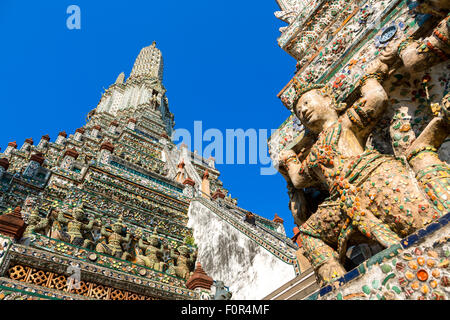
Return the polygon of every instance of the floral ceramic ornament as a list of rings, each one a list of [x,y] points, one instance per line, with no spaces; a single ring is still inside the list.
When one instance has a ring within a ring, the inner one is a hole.
[[[387,46],[392,40],[397,39],[401,36],[401,32],[399,31],[403,31],[406,27],[405,23],[402,21],[396,21],[382,28],[379,33],[380,34],[375,37],[375,43],[374,43],[376,48],[383,48]]]

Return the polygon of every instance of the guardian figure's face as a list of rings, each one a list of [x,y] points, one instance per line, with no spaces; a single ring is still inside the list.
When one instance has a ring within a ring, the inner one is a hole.
[[[304,93],[297,102],[294,108],[294,111],[296,115],[301,121],[303,125],[313,132],[319,134],[324,128],[324,124],[327,122],[331,122],[337,120],[338,116],[334,108],[333,109],[332,99],[322,94],[318,88]]]

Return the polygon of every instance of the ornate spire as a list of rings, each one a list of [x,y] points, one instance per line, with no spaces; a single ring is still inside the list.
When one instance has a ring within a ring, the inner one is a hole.
[[[155,226],[153,231],[150,237],[151,238],[157,239],[159,240],[157,229],[157,226]]]
[[[21,238],[26,227],[25,221],[24,223],[21,213],[21,207],[16,207],[14,211],[10,213],[6,214],[0,216],[0,234],[2,234],[17,240]]]
[[[146,47],[142,49],[139,55],[136,60],[132,71],[129,79],[140,78],[154,78],[158,79],[162,81],[163,75],[163,59],[160,50],[156,48],[156,44],[154,41],[151,46]]]
[[[35,161],[36,162],[40,164],[38,165],[42,165],[44,163],[45,159],[42,153],[40,152],[36,152],[38,153],[33,154],[30,158],[31,161]]]
[[[64,157],[67,156],[73,157],[76,160],[78,158],[79,154],[76,149],[72,148],[67,149],[64,153]]]
[[[115,84],[123,84],[123,83],[125,79],[125,75],[123,71],[122,73],[120,73],[116,80]]]
[[[212,194],[212,199],[216,200],[218,198],[224,199],[225,197],[225,193],[224,195],[220,189],[217,189],[213,195]]]

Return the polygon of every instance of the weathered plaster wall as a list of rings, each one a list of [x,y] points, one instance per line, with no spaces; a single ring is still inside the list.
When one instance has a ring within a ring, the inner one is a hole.
[[[215,280],[222,280],[233,294],[232,299],[246,300],[261,299],[288,281],[296,277],[293,265],[288,264],[279,259],[237,229],[226,222],[198,201],[193,201],[190,206],[188,227],[194,227],[194,237],[199,250],[198,259],[207,273]]]

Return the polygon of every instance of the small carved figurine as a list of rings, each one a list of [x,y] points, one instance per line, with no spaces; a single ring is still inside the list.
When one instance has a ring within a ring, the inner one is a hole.
[[[127,232],[125,237],[122,236],[121,233],[124,227],[123,223],[122,216],[120,216],[116,223],[111,226],[112,232],[108,232],[105,226],[102,226],[101,231],[101,235],[107,239],[107,243],[98,243],[95,250],[100,253],[103,253],[125,260],[131,255],[127,252],[122,249],[122,243],[128,243],[130,240],[130,233]]]

